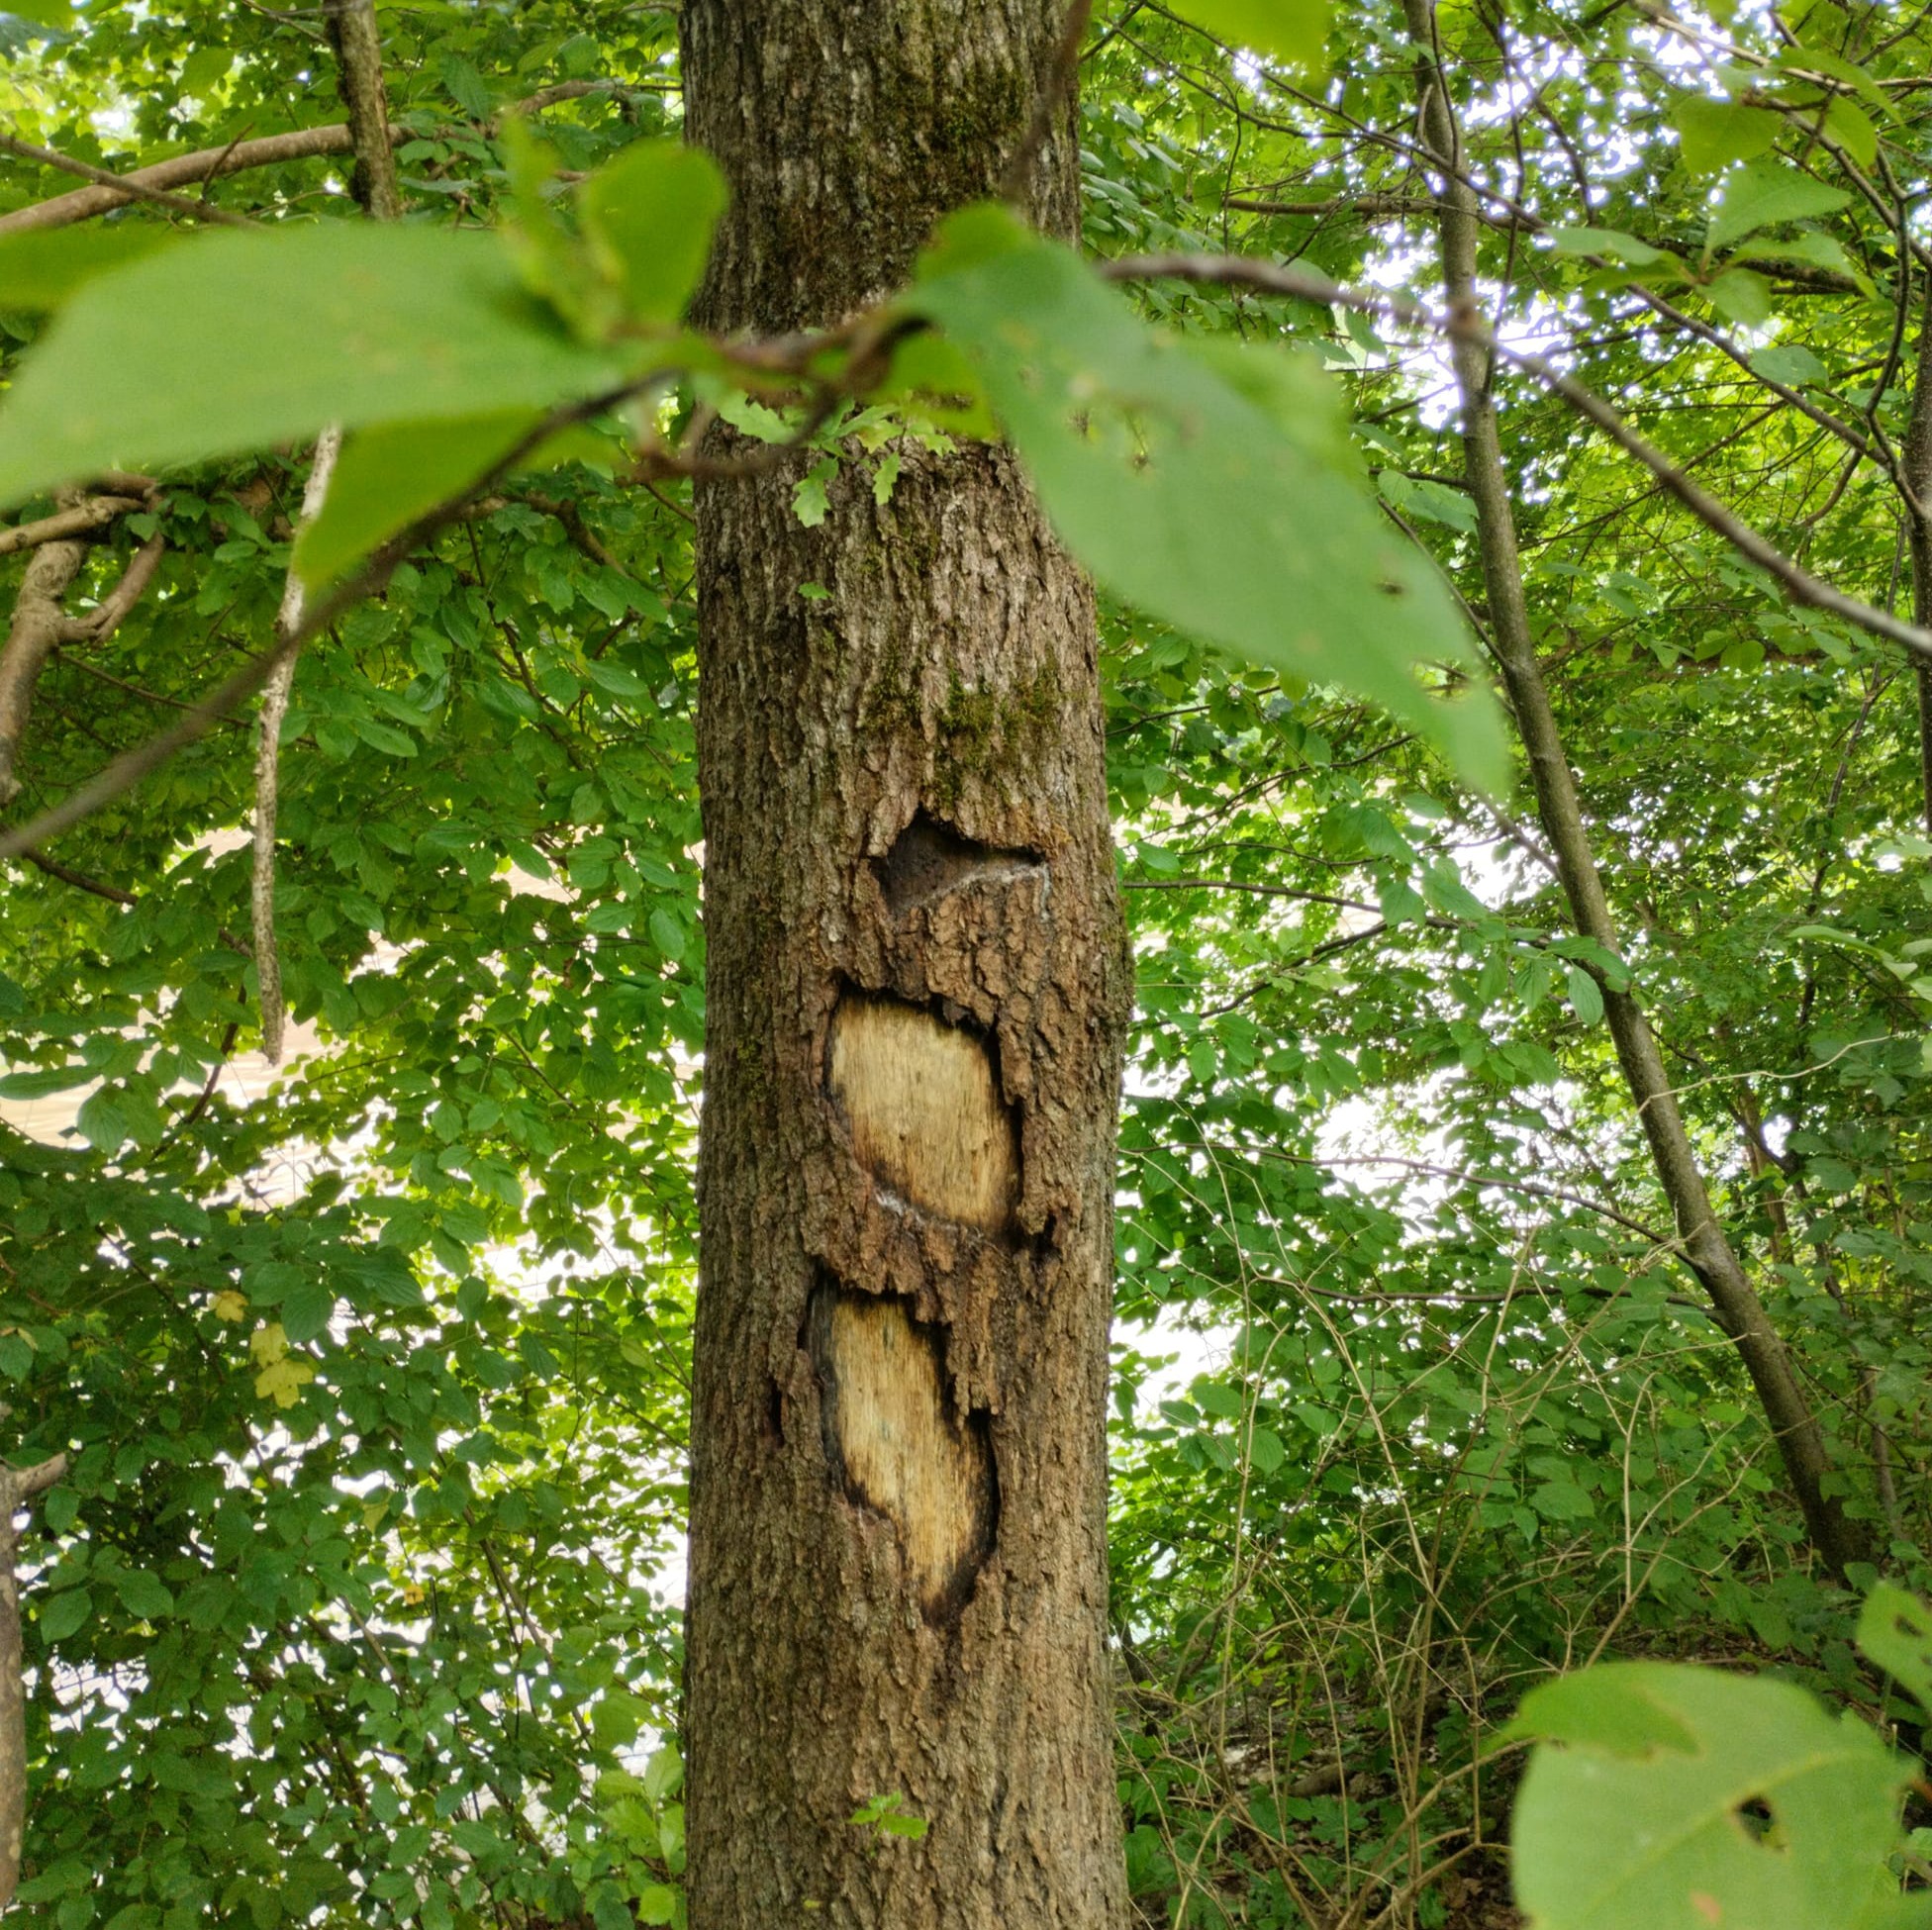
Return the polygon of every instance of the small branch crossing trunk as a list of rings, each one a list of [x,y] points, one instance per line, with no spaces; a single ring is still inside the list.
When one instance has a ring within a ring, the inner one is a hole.
[[[702,1259],[695,1364],[687,1710],[692,1929],[1112,1930],[1125,1919],[1105,1638],[1105,1424],[1115,1108],[1130,985],[1110,841],[1093,600],[1003,450],[910,447],[883,504],[863,463],[842,467],[817,528],[798,521],[789,472],[700,487],[697,500],[709,1019],[700,1189]],[[780,332],[829,324],[903,281],[937,216],[991,192],[1028,126],[1060,26],[1046,1],[687,0],[682,17],[690,136],[722,161],[734,197],[702,305],[708,327]],[[1042,145],[1027,196],[1041,226],[1070,234],[1078,193],[1070,107]],[[888,1794],[929,1827],[917,1839],[852,1824],[859,1805]]]

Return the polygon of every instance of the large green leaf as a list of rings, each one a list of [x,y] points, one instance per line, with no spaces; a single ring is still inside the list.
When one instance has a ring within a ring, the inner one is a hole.
[[[1281,350],[1180,343],[1143,325],[1123,299],[1067,252],[1028,234],[1003,209],[969,209],[948,223],[907,305],[939,323],[975,362],[996,410],[1063,538],[1104,584],[1150,614],[1293,677],[1340,685],[1379,704],[1438,744],[1474,781],[1497,788],[1505,769],[1499,716],[1485,692],[1446,702],[1416,675],[1421,663],[1473,664],[1460,617],[1429,563],[1379,517],[1342,423],[1333,387],[1309,359]]]
[[[1893,1678],[1927,1710],[1932,1712],[1932,1608],[1908,1592],[1882,1581],[1872,1592],[1863,1609],[1857,1631],[1858,1644],[1864,1653]]]
[[[157,225],[123,222],[110,226],[35,229],[0,237],[0,311],[40,312],[59,306],[87,281],[156,252],[180,239],[175,232]]]
[[[1189,0],[1182,10],[1185,16],[1232,46],[1275,56],[1286,63],[1306,70],[1317,70],[1324,64],[1326,40],[1331,16],[1330,0]]]
[[[1784,123],[1775,111],[1694,93],[1682,96],[1670,106],[1670,117],[1680,133],[1680,154],[1687,170],[1696,176],[1715,174],[1733,162],[1755,158],[1771,148]]]
[[[1513,1813],[1512,1858],[1517,1901],[1541,1930],[1858,1930],[1926,1918],[1902,1909],[1886,1858],[1902,1845],[1897,1802],[1909,1769],[1861,1724],[1835,1717],[1795,1686],[1691,1666],[1622,1662],[1590,1669],[1548,1684],[1526,1697],[1512,1730],[1543,1739],[1531,1758]]]
[[[184,244],[89,282],[60,313],[0,411],[0,504],[111,466],[151,466],[238,452],[312,434],[326,425],[462,417],[586,397],[623,383],[635,361],[573,339],[521,284],[505,248],[488,235],[342,223],[261,234],[228,233]]]
[[[1778,160],[1756,160],[1740,168],[1726,183],[1708,229],[1707,245],[1711,252],[1720,251],[1767,226],[1823,216],[1847,205],[1849,195]]]
[[[635,143],[581,184],[579,202],[584,228],[600,266],[622,292],[631,321],[666,326],[677,321],[697,286],[709,252],[712,234],[726,199],[724,178],[710,156],[673,141]]]

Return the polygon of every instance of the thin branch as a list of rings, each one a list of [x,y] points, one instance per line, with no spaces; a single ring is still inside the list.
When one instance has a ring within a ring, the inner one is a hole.
[[[243,228],[257,227],[254,221],[200,201],[174,194],[136,175],[121,176],[53,150],[0,133],[0,150],[78,176],[102,188],[113,189],[121,199],[142,199],[197,220]]]
[[[92,496],[79,504],[34,522],[0,530],[0,557],[49,542],[77,536],[106,528],[120,517],[149,507],[145,499],[116,495]]]
[[[1775,579],[1793,603],[1825,612],[1873,635],[1900,646],[1917,662],[1932,664],[1932,631],[1841,591],[1813,576],[1692,479],[1637,432],[1607,402],[1537,355],[1509,347],[1474,311],[1445,318],[1407,297],[1344,288],[1312,270],[1234,256],[1179,254],[1123,257],[1102,264],[1102,273],[1113,280],[1177,279],[1200,283],[1248,287],[1315,303],[1347,307],[1428,329],[1448,339],[1467,339],[1544,385],[1652,473],[1662,488],[1709,530]]]
[[[264,1056],[271,1066],[280,1063],[284,1041],[285,1008],[274,920],[275,889],[274,851],[278,802],[280,738],[296,667],[306,598],[301,578],[291,562],[276,623],[277,648],[284,650],[264,682],[259,718],[255,769],[255,802],[252,843],[251,916]],[[306,528],[320,513],[341,444],[341,431],[331,427],[319,438],[303,498],[300,525]]]

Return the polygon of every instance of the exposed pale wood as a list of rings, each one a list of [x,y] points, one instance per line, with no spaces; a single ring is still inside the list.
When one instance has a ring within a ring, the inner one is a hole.
[[[1016,1194],[1017,1163],[1013,1124],[999,1094],[990,1052],[983,1041],[921,1010],[895,1002],[847,998],[833,1016],[829,1088],[851,1131],[856,1155],[884,1184],[915,1206],[995,1232],[1009,1223]]]
[[[982,1429],[956,1416],[944,1382],[940,1335],[914,1322],[901,1300],[830,1291],[822,1292],[815,1343],[824,1387],[824,1422],[828,1449],[837,1455],[849,1496],[887,1517],[899,1538],[910,1578],[928,1614],[958,1605],[992,1540],[997,1511],[992,1457]]]

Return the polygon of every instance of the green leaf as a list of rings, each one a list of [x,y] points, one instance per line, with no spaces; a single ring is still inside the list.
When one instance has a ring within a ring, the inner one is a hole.
[[[133,1136],[132,1125],[120,1103],[123,1096],[119,1087],[104,1086],[89,1096],[77,1110],[76,1124],[81,1134],[96,1151],[115,1152]]]
[[[1195,1400],[1203,1412],[1221,1418],[1239,1418],[1246,1410],[1246,1399],[1241,1391],[1216,1383],[1204,1381],[1196,1384],[1192,1392]]]
[[[1868,1596],[1857,1629],[1857,1645],[1874,1662],[1891,1676],[1926,1709],[1932,1712],[1932,1607],[1896,1586],[1881,1582]]]
[[[1749,359],[1751,369],[1772,381],[1793,388],[1826,380],[1828,371],[1815,354],[1800,343],[1782,343],[1754,352]]]
[[[1178,344],[1142,325],[1125,301],[1066,251],[1027,233],[1007,210],[981,206],[949,220],[907,304],[937,321],[978,364],[994,404],[1062,537],[1108,587],[1152,615],[1292,676],[1338,684],[1378,703],[1432,740],[1477,782],[1498,789],[1506,769],[1499,719],[1484,685],[1470,701],[1446,702],[1425,688],[1415,669],[1432,658],[1474,673],[1474,660],[1457,613],[1430,565],[1377,516],[1328,380],[1307,359],[1279,351]]]
[[[1586,1025],[1595,1025],[1602,1019],[1604,1009],[1602,993],[1594,977],[1580,966],[1572,965],[1566,969],[1566,981],[1569,1000],[1578,1016]]]
[[[667,909],[660,907],[651,911],[647,922],[648,930],[653,943],[664,956],[675,962],[682,960],[686,947],[686,936],[683,926]]]
[[[10,1074],[0,1079],[0,1098],[15,1099],[35,1099],[65,1091],[84,1083],[93,1075],[85,1063],[77,1062],[67,1067]]]
[[[1264,1476],[1270,1476],[1279,1471],[1286,1461],[1286,1448],[1279,1435],[1267,1427],[1257,1427],[1252,1430],[1248,1445],[1249,1459],[1254,1469]]]
[[[1325,65],[1326,44],[1331,12],[1330,0],[1189,0],[1183,11],[1187,18],[1229,45],[1266,54],[1304,71],[1320,71]]]
[[[319,1281],[306,1279],[287,1295],[281,1305],[280,1317],[287,1339],[292,1343],[302,1343],[314,1339],[326,1330],[335,1308],[335,1295]]]
[[[1376,479],[1377,493],[1398,511],[1413,520],[1426,520],[1465,533],[1475,534],[1479,525],[1474,503],[1466,492],[1428,479],[1413,479],[1395,469],[1383,469]]]
[[[70,25],[72,20],[71,0],[7,0],[7,4],[2,11],[46,27],[64,28]]]
[[[0,237],[0,311],[36,313],[57,308],[88,280],[161,250],[180,239],[172,230],[125,222],[111,226],[32,230]]]
[[[1752,250],[1754,258],[1803,263],[1845,276],[1869,296],[1873,291],[1873,280],[1857,263],[1837,239],[1816,231],[1802,231],[1788,238],[1760,241]]]
[[[486,122],[492,119],[497,111],[495,97],[478,70],[469,60],[451,53],[440,62],[440,74],[447,94],[473,121]]]
[[[225,233],[183,244],[88,282],[54,320],[44,342],[30,354],[0,416],[0,502],[10,502],[110,466],[163,464],[238,452],[314,434],[325,425],[472,418],[484,412],[543,408],[617,387],[632,372],[613,354],[575,342],[522,287],[507,252],[494,237],[410,226],[337,223],[265,233]]]
[[[1716,276],[1705,288],[1705,294],[1717,312],[1740,327],[1761,328],[1771,320],[1774,312],[1770,284],[1760,275],[1747,269],[1731,268]]]
[[[1532,1754],[1514,1810],[1512,1852],[1516,1902],[1544,1930],[1711,1930],[1711,1926],[1777,1926],[1777,1930],[1867,1930],[1896,1909],[1896,1886],[1884,1861],[1900,1844],[1896,1801],[1909,1768],[1863,1726],[1836,1718],[1793,1685],[1690,1666],[1621,1662],[1591,1669],[1540,1688],[1527,1697],[1510,1732],[1548,1739]],[[1747,1804],[1769,1809],[1770,1831],[1753,1829]]]
[[[1716,175],[1733,163],[1757,158],[1772,148],[1782,125],[1781,117],[1773,111],[1697,94],[1681,96],[1670,108],[1670,117],[1680,135],[1680,155],[1687,171],[1699,176]]]
[[[131,1615],[143,1620],[152,1621],[171,1613],[174,1607],[174,1597],[158,1578],[145,1570],[130,1569],[120,1573],[115,1577],[116,1588],[124,1606]]]
[[[609,1689],[594,1705],[591,1712],[592,1731],[598,1746],[608,1749],[627,1744],[635,1738],[650,1714],[648,1705],[636,1695],[621,1689]]]
[[[695,290],[709,254],[712,235],[726,202],[726,188],[718,166],[703,151],[669,140],[635,143],[582,183],[578,198],[585,233],[600,266],[622,293],[629,320],[645,325],[675,325]]]
[[[1878,132],[1865,112],[1846,96],[1834,95],[1827,108],[1823,128],[1825,135],[1840,145],[1863,170],[1875,166],[1878,154]]]
[[[1592,227],[1567,227],[1550,230],[1550,240],[1558,253],[1606,256],[1632,266],[1647,266],[1660,262],[1674,262],[1679,258],[1666,250],[1620,231]]]
[[[1764,227],[1822,216],[1847,205],[1849,195],[1777,160],[1761,160],[1749,163],[1728,179],[1709,226],[1706,247],[1713,252],[1723,250]]]
[[[75,1633],[88,1619],[94,1610],[91,1596],[85,1589],[72,1589],[54,1595],[38,1611],[38,1626],[43,1640],[49,1643],[63,1640]]]

